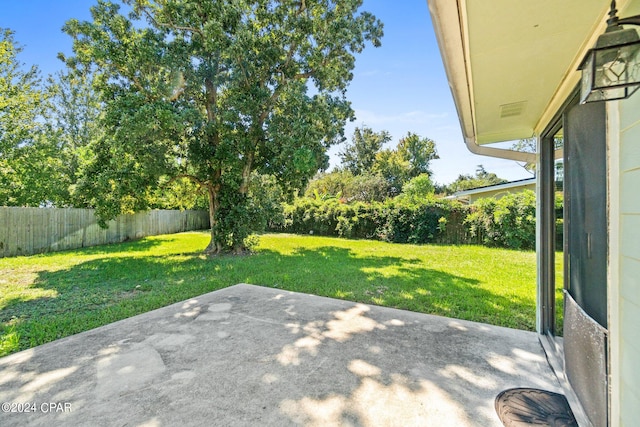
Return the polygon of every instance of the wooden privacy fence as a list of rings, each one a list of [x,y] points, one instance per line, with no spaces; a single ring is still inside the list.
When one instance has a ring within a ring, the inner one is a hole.
[[[155,210],[128,215],[122,215],[108,223],[108,229],[99,228],[93,209],[71,209],[0,207],[0,258],[5,257],[57,251],[126,241],[152,235],[168,234],[209,228],[209,217],[206,211]]]

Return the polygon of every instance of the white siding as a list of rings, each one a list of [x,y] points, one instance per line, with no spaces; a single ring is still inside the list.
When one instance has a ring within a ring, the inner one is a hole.
[[[640,417],[640,189],[640,95],[636,94],[629,99],[618,103],[617,108],[619,124],[619,135],[613,135],[609,143],[620,144],[611,151],[612,173],[612,184],[619,183],[617,200],[612,199],[610,214],[615,216],[611,222],[614,226],[611,243],[617,247],[611,249],[611,255],[619,258],[612,261],[611,266],[617,269],[609,286],[614,288],[610,296],[618,298],[611,302],[612,398],[619,402],[612,401],[612,424],[629,427],[636,426]]]

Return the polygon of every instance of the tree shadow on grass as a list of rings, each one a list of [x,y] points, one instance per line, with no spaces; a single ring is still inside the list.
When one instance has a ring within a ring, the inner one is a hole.
[[[164,235],[159,238],[149,237],[121,242],[115,242],[108,244],[72,249],[62,252],[74,253],[85,255],[99,255],[123,252],[143,252],[164,244],[178,240],[176,238]],[[53,256],[60,255],[61,252],[49,252],[40,256]]]
[[[209,279],[222,264],[209,262],[198,253],[161,256],[113,256],[108,250],[103,252],[106,256],[79,263],[67,269],[38,271],[36,279],[28,286],[42,291],[42,297],[18,296],[6,299],[0,310],[0,356],[31,347],[158,308],[223,287],[219,281]],[[9,333],[20,335],[19,344],[10,349],[3,348]],[[147,246],[147,242],[139,242],[142,246]]]
[[[73,309],[90,310],[92,306],[108,306],[121,300],[155,290],[160,290],[169,285],[178,285],[188,276],[188,272],[197,270],[196,254],[183,256],[186,260],[168,260],[172,257],[152,256],[130,257],[126,256],[114,257],[104,257],[83,262],[67,269],[39,272],[31,287],[54,291],[55,296],[49,296],[25,301],[20,298],[11,299],[0,312],[0,320],[5,321],[10,316],[23,316],[32,312],[36,315],[45,315],[66,312]]]
[[[380,256],[361,256],[346,248],[329,246],[312,249],[299,249],[291,254],[284,255],[274,251],[269,254],[269,273],[256,273],[249,278],[248,283],[384,306],[475,321],[528,330],[535,330],[535,300],[516,296],[500,295],[483,288],[481,281],[464,276],[463,270],[458,274],[432,269],[422,260],[415,258]]]
[[[47,342],[239,283],[246,283],[329,297],[505,326],[533,330],[535,318],[535,302],[495,294],[483,288],[478,280],[433,269],[419,259],[388,256],[362,256],[346,248],[327,246],[311,249],[301,248],[290,254],[269,250],[261,250],[250,256],[223,256],[211,259],[198,252],[160,256],[105,256],[115,251],[108,247],[82,250],[94,254],[105,253],[104,257],[80,263],[68,269],[53,271],[41,271],[32,285],[55,295],[28,300],[18,298],[10,299],[0,311],[0,345],[10,331],[20,335],[19,343],[8,349],[0,349],[0,356]],[[140,246],[148,248],[156,244],[152,239],[131,243],[131,250],[139,250]]]

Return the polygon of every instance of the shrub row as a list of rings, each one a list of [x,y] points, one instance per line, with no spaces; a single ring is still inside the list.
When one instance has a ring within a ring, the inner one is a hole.
[[[346,204],[337,199],[319,200],[308,198],[300,198],[284,206],[284,222],[275,230],[300,234],[313,234],[354,238],[375,239],[399,243],[424,243],[477,244],[518,249],[535,249],[535,194],[530,191],[507,195],[500,199],[482,199],[467,207],[455,201],[432,198],[428,198],[421,201],[396,199],[370,203],[358,202]]]
[[[473,235],[482,235],[482,244],[489,246],[494,246],[518,249],[535,249],[536,216],[535,195],[532,191],[525,191],[520,193],[510,194],[498,199],[488,198],[480,199],[475,202],[471,213],[466,217],[465,222]]]

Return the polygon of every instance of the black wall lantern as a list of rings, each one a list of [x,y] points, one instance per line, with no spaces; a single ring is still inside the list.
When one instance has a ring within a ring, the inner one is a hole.
[[[640,87],[640,37],[635,29],[624,29],[621,25],[640,25],[640,15],[622,19],[617,18],[616,2],[613,0],[607,22],[608,26],[604,34],[600,35],[594,47],[587,52],[578,69],[582,72],[582,78],[581,103],[622,99],[629,97]]]

